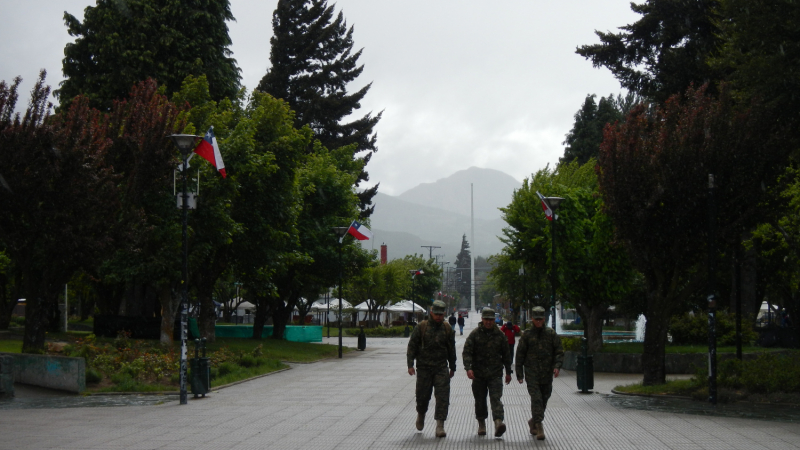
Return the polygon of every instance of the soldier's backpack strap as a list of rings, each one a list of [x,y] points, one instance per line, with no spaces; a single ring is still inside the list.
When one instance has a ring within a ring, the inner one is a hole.
[[[421,349],[424,349],[424,338],[428,323],[427,320],[423,320],[418,323],[417,328],[418,328],[420,332],[421,342]]]

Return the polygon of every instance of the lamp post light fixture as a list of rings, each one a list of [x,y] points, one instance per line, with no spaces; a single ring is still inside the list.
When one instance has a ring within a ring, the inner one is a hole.
[[[182,156],[182,166],[183,180],[180,206],[182,210],[182,248],[183,252],[182,263],[182,291],[180,321],[181,349],[179,374],[180,386],[180,404],[184,405],[188,403],[186,384],[187,372],[187,333],[188,311],[188,246],[187,229],[189,202],[188,187],[188,172],[187,165],[188,159],[201,137],[193,135],[181,134],[176,134],[168,136],[178,148]]]
[[[551,286],[552,292],[550,309],[551,317],[551,322],[553,330],[556,330],[556,294],[557,272],[556,247],[556,224],[558,217],[555,213],[564,199],[560,197],[544,197],[544,200],[549,208],[552,212],[551,225],[551,238],[552,248],[551,252],[552,256],[551,265]]]

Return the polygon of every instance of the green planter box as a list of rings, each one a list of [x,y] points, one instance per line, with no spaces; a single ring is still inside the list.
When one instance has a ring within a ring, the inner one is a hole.
[[[285,340],[296,342],[322,342],[322,326],[287,326],[284,334]],[[253,334],[253,329],[252,325],[217,325],[215,328],[215,337],[251,338]],[[264,326],[262,334],[262,338],[268,337],[272,336],[273,326]]]

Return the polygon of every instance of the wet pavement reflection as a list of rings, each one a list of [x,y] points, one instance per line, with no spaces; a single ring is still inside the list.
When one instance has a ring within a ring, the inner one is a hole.
[[[764,404],[740,402],[713,405],[709,403],[687,399],[616,395],[603,395],[604,399],[614,406],[619,408],[650,411],[724,417],[731,417],[784,422],[800,423],[800,406],[793,405]]]
[[[179,395],[164,394],[115,394],[79,395],[56,390],[21,384],[15,384],[15,398],[0,398],[0,410],[27,409],[52,409],[90,407],[108,407],[131,406],[156,405],[179,401]]]

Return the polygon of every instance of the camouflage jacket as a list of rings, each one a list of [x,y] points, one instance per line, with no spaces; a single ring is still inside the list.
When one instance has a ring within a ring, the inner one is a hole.
[[[507,339],[495,324],[488,330],[481,325],[471,331],[465,342],[462,357],[465,370],[472,370],[476,377],[486,378],[501,377],[504,366],[507,374],[511,374],[512,359]]]
[[[519,341],[516,352],[516,363],[517,379],[529,378],[541,384],[553,383],[553,370],[562,366],[564,353],[561,341],[553,329],[545,327],[539,328],[534,327],[525,331]]]
[[[434,321],[422,321],[414,328],[409,339],[407,350],[407,364],[409,368],[413,368],[415,359],[418,368],[437,368],[449,366],[450,370],[456,371],[455,334],[451,326],[444,322],[440,324]],[[422,337],[420,330],[425,331]]]

